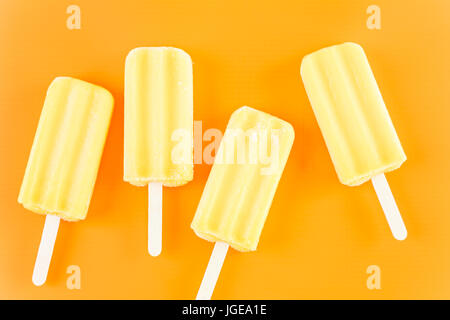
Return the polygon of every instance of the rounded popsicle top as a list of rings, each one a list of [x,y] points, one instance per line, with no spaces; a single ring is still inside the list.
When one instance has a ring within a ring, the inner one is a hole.
[[[361,53],[365,56],[366,56],[364,50],[361,45],[358,44],[353,42],[343,42],[345,43],[333,45],[328,47],[322,48],[318,50],[308,54],[304,56],[301,63],[300,72],[303,78],[303,76],[304,68],[309,64],[314,57],[327,54],[331,51],[336,50],[344,50],[355,51]]]
[[[243,129],[248,129],[257,126],[261,128],[274,129],[280,129],[285,132],[286,132],[289,137],[293,141],[295,137],[295,132],[293,126],[288,122],[279,118],[264,112],[255,109],[248,106],[244,106],[239,108],[233,112],[230,118],[229,124],[227,128],[231,128],[236,127]]]
[[[98,85],[82,80],[68,76],[59,76],[54,78],[54,79],[50,84],[47,90],[47,95],[53,90],[60,90],[57,89],[67,85],[80,87],[83,90],[95,90],[95,93],[105,99],[105,106],[113,108],[114,104],[114,98],[112,94],[106,89]]]
[[[160,47],[138,47],[131,50],[130,51],[127,55],[126,60],[126,64],[131,59],[136,56],[140,54],[159,53],[170,53],[175,54],[180,58],[184,59],[188,63],[192,64],[192,60],[189,54],[185,51],[181,49],[174,47],[166,46],[162,46]]]

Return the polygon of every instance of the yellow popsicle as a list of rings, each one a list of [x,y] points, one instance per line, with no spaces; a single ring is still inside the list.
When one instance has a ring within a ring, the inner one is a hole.
[[[125,70],[125,120],[124,153],[124,180],[134,185],[144,186],[152,182],[160,182],[165,186],[177,186],[185,184],[193,179],[193,86],[192,63],[189,55],[180,49],[165,47],[144,47],[132,50],[127,56]]]
[[[307,93],[339,179],[342,183],[351,186],[358,185],[371,180],[393,235],[398,240],[404,240],[407,236],[406,228],[384,173],[396,169],[407,159],[403,150],[362,47],[354,43],[345,43],[325,48],[304,57],[301,66],[301,74]]]
[[[134,48],[127,56],[125,67],[125,104],[124,145],[124,180],[136,186],[148,186],[149,201],[148,212],[148,251],[153,256],[158,256],[162,249],[162,186],[173,187],[185,184],[193,179],[193,85],[192,62],[189,55],[180,49],[167,47]]]
[[[74,221],[85,219],[94,187],[113,108],[113,97],[108,91],[100,87],[77,79],[66,77],[56,77],[49,86],[31,151],[25,173],[18,200],[26,208],[37,213],[55,215],[65,220]]]
[[[305,88],[321,130],[340,181],[344,184],[351,186],[359,185],[379,174],[396,169],[407,159],[403,150],[362,47],[354,43],[345,43],[322,49],[304,57],[301,66],[301,75]]]
[[[289,123],[270,115],[248,107],[242,107],[234,112],[231,117],[212,168],[191,226],[198,236],[210,241],[221,241],[240,251],[255,251],[267,216],[279,181],[290,152],[294,138],[294,130]]]

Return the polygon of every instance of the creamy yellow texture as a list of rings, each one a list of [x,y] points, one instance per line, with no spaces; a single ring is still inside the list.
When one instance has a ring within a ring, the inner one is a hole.
[[[339,178],[342,183],[351,186],[358,185],[370,179],[375,175],[398,168],[407,159],[405,155],[391,120],[363,49],[359,45],[352,43],[345,43],[320,50],[304,57],[301,66],[301,75],[307,93]]]
[[[278,143],[268,144],[267,153],[277,153],[271,170],[267,171],[268,165],[260,155],[257,162],[251,162],[248,152],[245,160],[238,163],[236,154],[234,163],[224,161],[220,164],[216,157],[191,226],[198,236],[210,241],[223,241],[239,251],[255,251],[279,181],[290,152],[294,138],[294,130],[289,123],[267,114],[248,107],[242,107],[232,114],[219,149],[218,154],[224,153],[225,142],[234,134],[238,138],[254,129],[264,132],[268,130],[268,137],[274,136],[278,138]],[[245,136],[246,146],[250,144],[250,135]]]
[[[29,158],[18,200],[26,208],[37,213],[56,215],[66,220],[73,221],[84,219],[87,213],[97,174],[113,108],[113,97],[107,90],[83,81],[67,77],[58,77],[51,84],[48,90]]]
[[[125,73],[124,176],[124,180],[138,186],[144,186],[151,182],[160,182],[167,186],[176,186],[185,184],[193,179],[193,84],[192,63],[189,55],[180,49],[164,47],[154,47],[150,48],[136,48],[129,53],[126,60]]]

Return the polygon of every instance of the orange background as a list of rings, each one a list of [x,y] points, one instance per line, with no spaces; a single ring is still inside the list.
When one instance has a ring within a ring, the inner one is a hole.
[[[147,191],[123,182],[123,93],[124,61],[129,49],[140,46],[176,46],[188,52],[194,61],[194,120],[203,120],[203,130],[210,128],[224,129],[232,111],[245,104],[271,113],[292,123],[296,131],[296,140],[278,189],[257,252],[250,253],[229,252],[214,294],[214,299],[413,298],[450,298],[450,131],[448,127],[450,116],[450,3],[442,0],[410,1],[275,1],[271,4],[267,1],[120,1],[44,1],[13,0],[0,3],[0,216],[0,298],[52,298],[73,299],[108,298],[163,299],[194,298],[206,267],[213,245],[197,237],[189,227],[211,166],[196,164],[194,181],[182,187],[165,189],[163,254],[153,259],[147,252]],[[61,224],[47,283],[42,287],[32,286],[31,275],[45,217],[28,212],[17,203],[17,197],[47,88],[54,76],[73,76],[105,87],[114,94],[116,105],[88,217],[82,222]],[[371,184],[350,188],[339,183],[300,79],[299,66],[304,55],[323,47],[351,40],[362,45],[365,49],[408,158],[402,167],[387,176],[409,232],[409,238],[402,243],[393,239]],[[366,8],[375,2],[381,8],[382,30],[368,30]],[[82,290],[67,290],[68,265],[80,265],[82,278]],[[68,30],[66,9],[72,3],[81,7],[81,30]],[[366,268],[373,263],[381,268],[381,290],[368,290]]]

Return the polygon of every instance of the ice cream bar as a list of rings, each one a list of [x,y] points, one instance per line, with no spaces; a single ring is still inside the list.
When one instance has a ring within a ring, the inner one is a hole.
[[[267,114],[248,107],[242,107],[233,113],[227,127],[216,158],[204,190],[192,224],[192,228],[198,236],[210,241],[221,241],[240,251],[252,251],[256,248],[280,178],[289,154],[294,138],[294,132],[292,127],[289,123]],[[233,147],[235,152],[233,157],[228,156],[233,152]],[[263,150],[265,145],[267,150]]]
[[[77,79],[66,77],[57,77],[51,84],[48,90],[26,169],[18,200],[26,208],[37,213],[55,215],[65,220],[74,221],[85,219],[94,187],[113,108],[113,99],[111,94],[106,90],[100,87]]]
[[[113,108],[113,97],[107,90],[83,81],[67,77],[57,77],[51,84],[48,89],[38,126],[26,169],[18,200],[26,208],[34,212],[47,215],[33,274],[33,283],[40,286],[45,282],[59,225],[60,218],[70,221],[76,221],[85,219],[94,187]]]
[[[291,149],[294,138],[294,131],[292,126],[287,122],[265,113],[248,107],[242,107],[233,113],[227,127],[216,157],[191,226],[197,235],[202,238],[216,243],[213,253],[198,294],[197,299],[209,299],[211,295],[227,250],[228,245],[240,251],[255,251],[279,181]]]
[[[372,178],[377,194],[381,193],[390,197],[389,206],[392,210],[387,210],[387,201],[382,202],[387,218],[395,237],[399,239],[406,237],[406,230],[383,173],[396,169],[405,161],[406,157],[387,110],[366,56],[361,46],[354,43],[344,43],[319,50],[304,57],[301,66],[301,75],[307,93],[338,176],[340,181],[345,185],[354,186],[361,184]]]
[[[192,62],[188,54],[177,48],[162,47],[135,48],[127,55],[125,70],[125,97],[124,180],[136,186],[145,186],[152,182],[161,183],[165,186],[179,186],[185,184],[193,179],[193,82]]]
[[[136,186],[148,186],[149,198],[149,225],[148,250],[151,255],[156,256],[161,253],[162,203],[162,186],[182,186],[193,179],[193,84],[192,63],[189,55],[180,49],[167,47],[143,47],[134,49],[127,56],[125,65],[124,166],[124,180]]]
[[[359,45],[352,43],[345,43],[320,50],[305,57],[302,62],[301,75],[309,98],[326,143],[340,181],[344,184],[352,186],[361,184],[378,174],[396,169],[407,159],[405,155],[383,100],[363,49]]]

